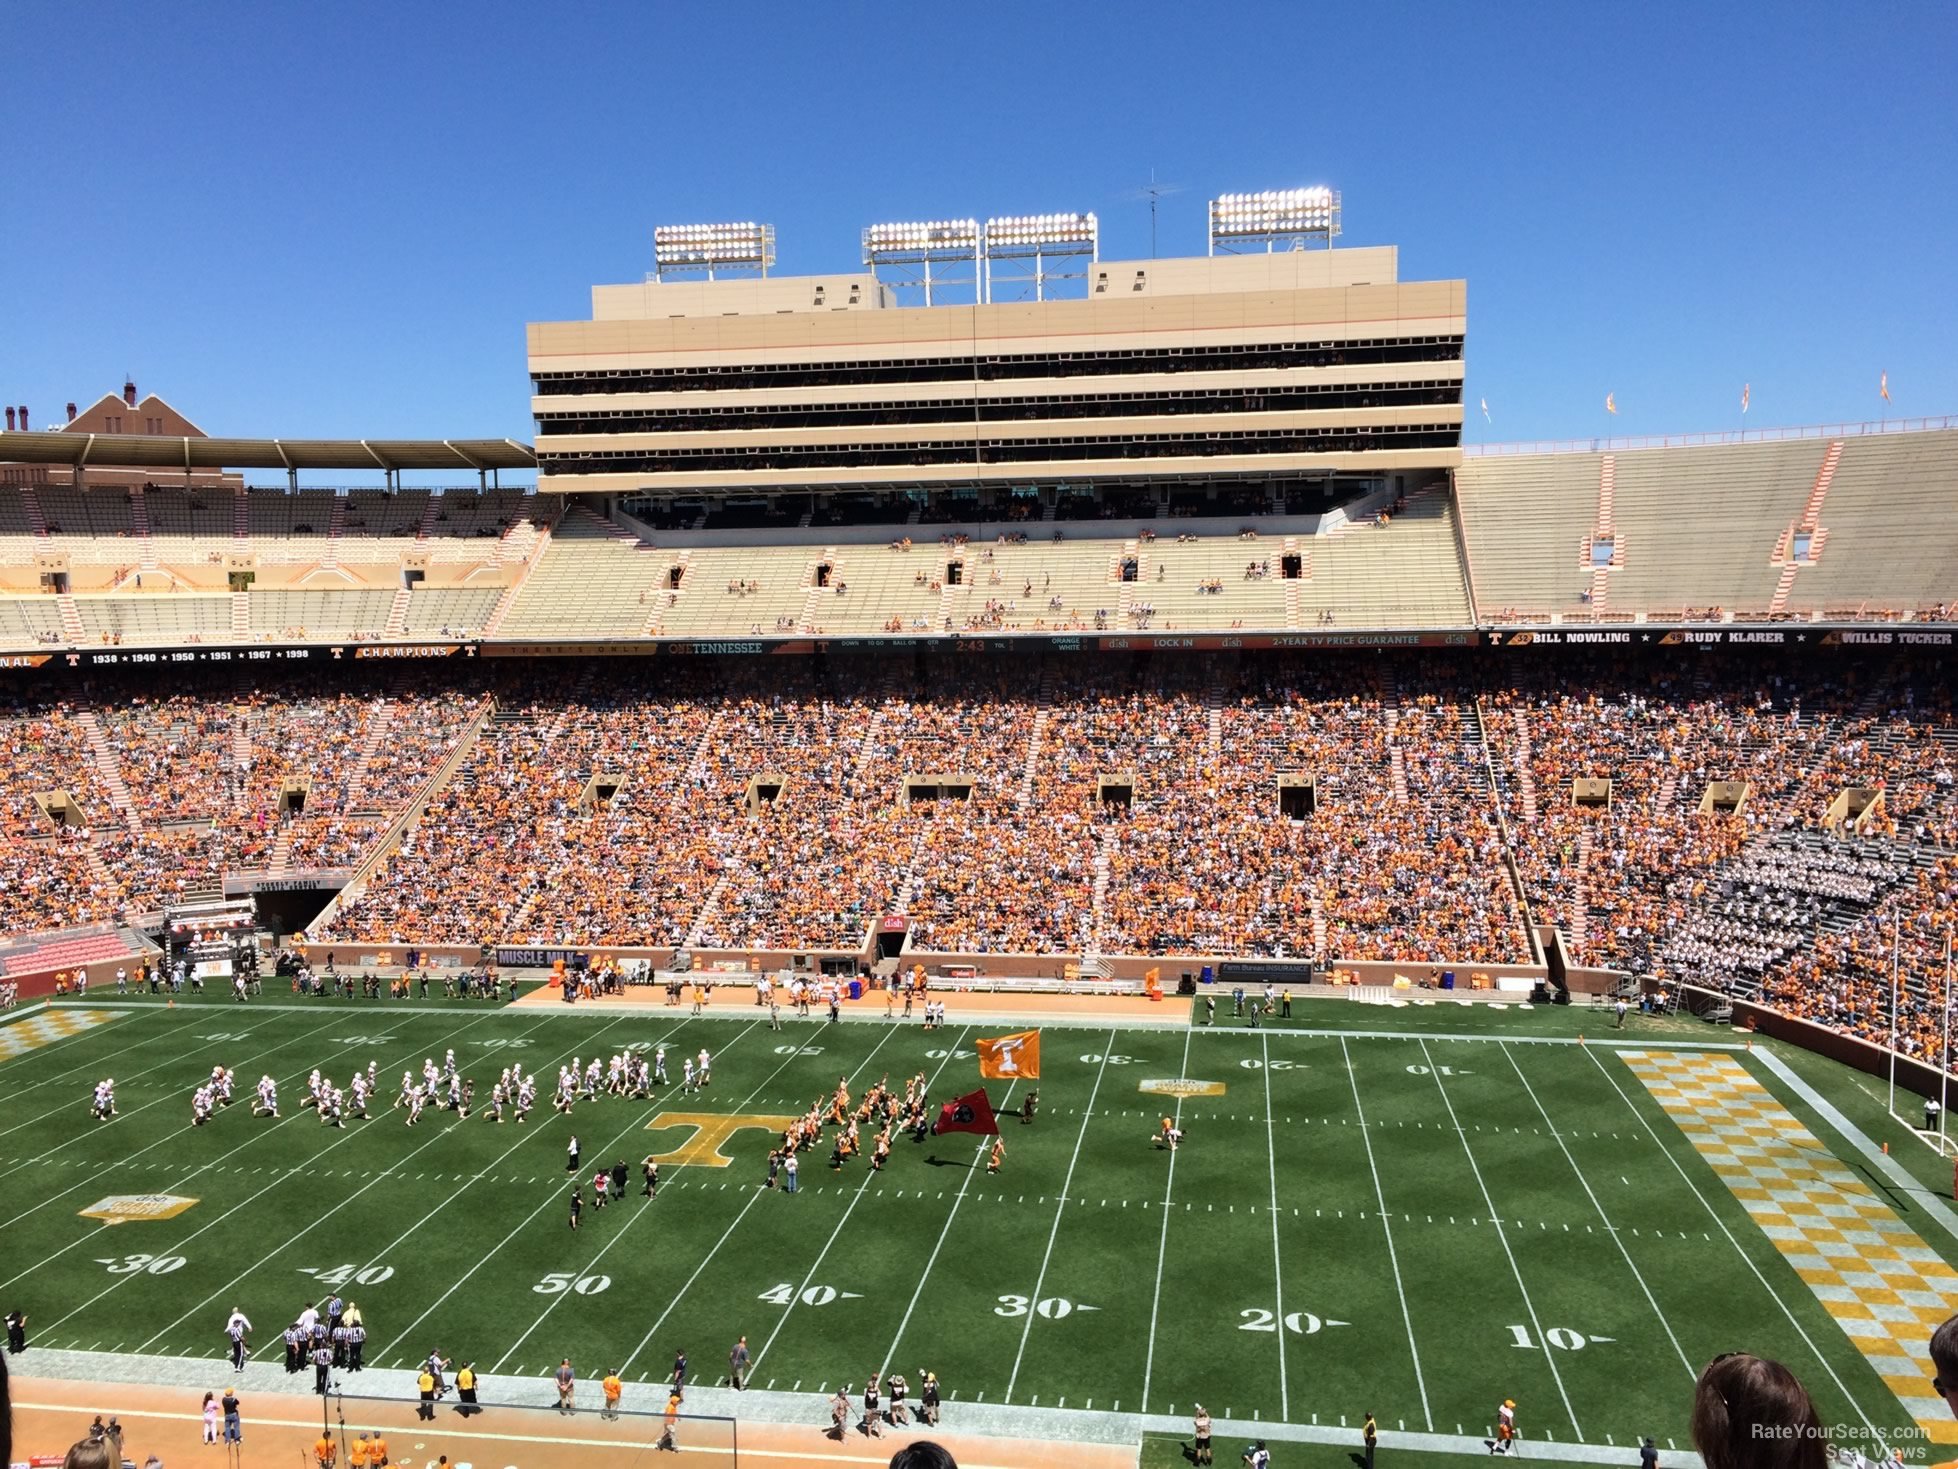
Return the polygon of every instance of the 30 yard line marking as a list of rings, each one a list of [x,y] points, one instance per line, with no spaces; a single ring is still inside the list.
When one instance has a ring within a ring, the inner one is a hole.
[[[769,1335],[750,1362],[750,1371],[755,1370],[781,1332],[801,1295],[812,1286],[817,1272],[846,1225],[852,1212],[870,1186],[871,1181],[880,1175],[866,1171],[862,1182],[843,1211],[830,1235]],[[972,1029],[969,1025],[963,1027],[933,1072],[927,1086],[927,1094]]]
[[[1466,1133],[1462,1131],[1450,1098],[1428,1047],[1425,1037],[1419,1044],[1453,1126],[1457,1129],[1473,1174],[1485,1200],[1499,1240],[1510,1265],[1537,1341],[1545,1340],[1538,1317],[1489,1191],[1481,1173]],[[1580,1442],[1585,1440],[1555,1361],[1555,1354],[1546,1347],[1544,1357],[1571,1421],[1574,1433]]]
[[[1685,1352],[1623,1241],[1622,1232],[1612,1228],[1609,1218],[1565,1143],[1552,1126],[1552,1134],[1607,1230],[1673,1347],[1689,1377],[1697,1380],[1698,1371]],[[1550,1123],[1549,1115],[1508,1046],[1500,1047],[1546,1124]]]
[[[1147,1412],[1153,1372],[1153,1361],[1166,1252],[1168,1226],[1172,1201],[1176,1153],[1172,1150],[1168,1164],[1158,1256],[1152,1300],[1150,1326],[1145,1359],[1145,1378],[1141,1398],[1141,1411]],[[1178,1079],[1187,1079],[1190,1047],[1195,1028],[1193,1023],[1186,1031],[1186,1038]],[[1179,1127],[1184,1098],[1180,1094],[1175,1101],[1173,1120]]]
[[[1389,1254],[1391,1268],[1407,1334],[1424,1420],[1429,1431],[1433,1431],[1433,1419],[1426,1394],[1417,1341],[1412,1325],[1409,1304],[1398,1266],[1398,1259],[1380,1175],[1376,1163],[1357,1086],[1357,1070],[1352,1066],[1349,1047],[1342,1038],[1341,1044],[1355,1103],[1356,1115],[1362,1123],[1361,1132],[1373,1180],[1376,1200]]]
[[[1271,1120],[1272,1104],[1270,1081],[1269,1045],[1267,1038],[1261,1047],[1261,1068],[1266,1098],[1267,1150],[1270,1180],[1272,1235],[1276,1300],[1275,1318],[1280,1327],[1277,1333],[1281,1398],[1281,1418],[1289,1419],[1289,1387],[1286,1367],[1282,1272],[1282,1256],[1279,1239],[1275,1142]]]
[[[1026,1321],[1004,1398],[1010,1401],[1037,1309],[1054,1245],[1064,1212],[1064,1205],[1057,1206],[1047,1245],[1026,1316]],[[1063,1199],[1071,1197],[1071,1182],[1107,1064],[1107,1055],[1114,1050],[1117,1039],[1116,1032],[1111,1028],[1083,1116],[1082,1126],[1075,1145],[1061,1193]]]

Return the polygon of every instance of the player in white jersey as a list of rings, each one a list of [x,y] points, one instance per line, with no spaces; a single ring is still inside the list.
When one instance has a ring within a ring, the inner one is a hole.
[[[411,1096],[416,1090],[411,1070],[403,1070],[400,1091],[392,1106],[395,1110],[409,1103]]]
[[[615,1054],[608,1064],[606,1090],[613,1095],[622,1094],[625,1071],[625,1057]]]
[[[116,1114],[113,1078],[106,1078],[95,1086],[91,1107],[92,1115],[98,1120],[107,1120]]]
[[[272,1076],[264,1074],[256,1089],[257,1101],[252,1115],[275,1117],[279,1116],[276,1082]]]
[[[508,1087],[506,1081],[500,1079],[492,1086],[490,1105],[485,1114],[486,1121],[501,1123],[503,1111],[508,1099]]]
[[[221,1068],[219,1072],[217,1094],[220,1105],[229,1106],[234,1099],[235,1083],[235,1072],[230,1068]]]
[[[453,1078],[457,1072],[455,1053],[452,1048],[446,1051],[443,1069],[443,1075],[445,1079]]]
[[[198,1087],[193,1096],[193,1125],[201,1126],[208,1122],[212,1114],[213,1094],[207,1085]]]
[[[426,1094],[420,1086],[412,1086],[408,1094],[409,1115],[406,1122],[406,1126],[414,1126],[418,1121],[426,1101]]]
[[[368,1106],[372,1088],[367,1074],[356,1071],[351,1080],[352,1105],[350,1109],[353,1115],[365,1119],[369,1116]]]
[[[319,1109],[320,1120],[324,1126],[344,1127],[344,1098],[339,1089],[329,1084],[324,1091]]]
[[[519,1123],[524,1122],[535,1101],[535,1084],[533,1079],[526,1077],[520,1083],[516,1097],[515,1120]]]
[[[583,1080],[583,1095],[587,1098],[593,1098],[597,1096],[602,1075],[602,1062],[595,1057],[587,1068]]]
[[[666,1066],[666,1048],[663,1044],[656,1047],[653,1065],[653,1079],[655,1083],[662,1086],[669,1084],[669,1078]]]
[[[698,1057],[698,1074],[699,1086],[703,1088],[711,1082],[711,1058],[709,1050],[704,1047],[700,1050]]]
[[[695,1093],[696,1088],[696,1075],[694,1062],[691,1057],[683,1058],[683,1080],[682,1089],[683,1095]]]

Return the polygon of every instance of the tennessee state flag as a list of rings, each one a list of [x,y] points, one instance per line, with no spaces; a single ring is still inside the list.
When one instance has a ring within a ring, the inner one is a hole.
[[[981,1038],[976,1041],[981,1077],[987,1079],[1038,1079],[1040,1075],[1040,1044],[1038,1031],[1028,1031],[991,1039]]]
[[[998,1134],[999,1128],[986,1091],[982,1088],[943,1105],[934,1132],[942,1133],[959,1131],[991,1135]]]

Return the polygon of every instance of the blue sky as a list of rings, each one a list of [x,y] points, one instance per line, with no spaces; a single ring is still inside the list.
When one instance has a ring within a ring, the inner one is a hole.
[[[1105,258],[1148,254],[1147,179],[1185,186],[1162,203],[1161,253],[1201,253],[1204,199],[1220,192],[1327,182],[1344,192],[1347,244],[1398,243],[1404,276],[1469,280],[1469,401],[1488,398],[1493,424],[1472,413],[1473,440],[1680,432],[1738,427],[1741,384],[1752,382],[1751,427],[1880,417],[1877,374],[1889,372],[1895,417],[1958,413],[1958,28],[1951,5],[1721,7],[1436,4],[1397,5],[848,6],[236,5],[207,3],[152,13],[15,6],[0,220],[0,401],[31,404],[38,425],[134,375],[216,434],[530,437],[522,324],[588,314],[588,285],[643,274],[654,223],[759,218],[777,225],[781,271],[853,269],[861,225],[885,219],[1082,209],[1101,215]]]

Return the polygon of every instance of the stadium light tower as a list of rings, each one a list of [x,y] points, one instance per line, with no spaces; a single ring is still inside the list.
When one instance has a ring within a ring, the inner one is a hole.
[[[1281,248],[1304,248],[1315,243],[1328,247],[1341,231],[1341,203],[1338,191],[1322,186],[1310,188],[1221,195],[1209,203],[1209,253],[1252,253],[1261,247],[1268,252]]]
[[[704,272],[710,281],[720,273],[756,271],[764,278],[775,260],[775,237],[773,225],[743,222],[717,224],[656,226],[654,233],[654,280],[663,280],[674,274]]]
[[[1098,259],[1098,221],[1095,214],[1066,213],[988,218],[984,226],[985,300],[996,300],[1003,285],[1014,299],[1024,299],[1029,285],[1033,300],[1046,300],[1050,283],[1087,279],[1087,268],[1050,270],[1049,262],[1084,259],[1091,264]]]
[[[979,223],[973,219],[877,224],[863,231],[863,261],[882,282],[896,289],[922,289],[924,306],[932,306],[937,292],[970,290],[977,301],[981,282],[982,236]]]

